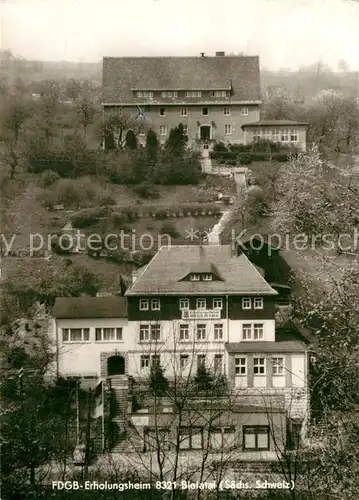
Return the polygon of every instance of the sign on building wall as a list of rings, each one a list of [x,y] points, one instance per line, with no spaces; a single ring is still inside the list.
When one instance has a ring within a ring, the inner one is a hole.
[[[221,310],[219,309],[214,309],[212,310],[182,310],[182,319],[186,319],[190,320],[191,319],[196,320],[200,319],[203,320],[220,319],[221,317]]]

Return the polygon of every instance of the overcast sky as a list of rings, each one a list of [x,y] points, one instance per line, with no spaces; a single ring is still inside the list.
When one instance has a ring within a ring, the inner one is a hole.
[[[98,61],[104,56],[181,55],[198,55],[201,51],[211,55],[216,51],[241,52],[260,55],[262,67],[277,68],[294,68],[321,60],[335,68],[340,59],[345,59],[351,69],[359,70],[359,2],[344,0],[0,0],[1,18],[0,40],[2,47],[28,59],[45,60]]]

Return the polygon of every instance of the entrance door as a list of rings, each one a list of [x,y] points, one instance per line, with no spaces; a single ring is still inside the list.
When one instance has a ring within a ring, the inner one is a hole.
[[[117,375],[121,375],[125,374],[125,361],[123,357],[121,356],[113,356],[108,358],[107,363],[107,370],[108,376]]]
[[[211,126],[209,125],[204,125],[200,126],[200,139],[203,141],[209,141],[211,138]]]

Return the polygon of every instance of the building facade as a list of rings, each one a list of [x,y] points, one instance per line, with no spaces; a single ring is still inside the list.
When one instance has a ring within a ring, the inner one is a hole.
[[[195,57],[145,57],[103,58],[103,107],[105,116],[120,109],[125,111],[131,118],[140,120],[143,124],[142,141],[145,141],[146,130],[151,129],[155,131],[161,143],[167,141],[170,130],[182,123],[188,136],[190,142],[200,141],[207,144],[216,141],[235,143],[243,143],[245,135],[241,125],[259,120],[259,112],[261,104],[259,58],[255,56],[227,56],[222,52],[217,52],[214,57],[205,56]]]
[[[308,370],[307,347],[304,340],[276,328],[277,292],[266,282],[261,273],[244,254],[235,255],[230,246],[211,245],[162,247],[148,265],[137,271],[125,297],[75,298],[57,298],[54,310],[54,334],[57,350],[57,375],[92,379],[95,384],[108,382],[120,393],[129,392],[132,382],[148,384],[151,367],[155,362],[160,365],[166,378],[173,383],[186,383],[194,379],[202,365],[216,380],[225,375],[232,398],[242,401],[241,405],[251,407],[255,397],[257,410],[250,412],[245,418],[255,426],[254,413],[283,415],[304,434],[309,408],[307,380]],[[146,409],[133,417],[141,422],[145,421],[143,432],[151,428],[151,408]]]
[[[242,128],[244,132],[244,144],[250,144],[262,139],[281,144],[285,146],[292,147],[305,151],[306,149],[306,137],[308,125],[307,123],[288,120],[259,120],[255,122],[242,124]]]

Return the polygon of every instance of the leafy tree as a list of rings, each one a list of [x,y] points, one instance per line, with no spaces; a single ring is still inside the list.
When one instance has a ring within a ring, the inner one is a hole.
[[[168,381],[164,375],[163,369],[159,361],[155,358],[152,363],[151,366],[149,381],[149,387],[153,395],[160,396],[165,395],[168,391],[169,385]]]
[[[131,129],[136,137],[144,131],[144,124],[134,118],[128,113],[122,109],[115,109],[117,110],[106,115],[104,120],[100,127],[99,136],[100,134],[101,139],[105,141],[105,149],[118,149],[123,150],[126,146],[126,134]]]
[[[178,126],[170,130],[169,136],[165,144],[165,148],[169,155],[173,157],[178,157],[180,158],[184,156],[187,146],[188,141],[188,137],[184,131],[184,127],[181,122]]]
[[[156,162],[158,154],[158,141],[156,133],[151,129],[150,129],[147,134],[146,141],[146,150],[149,160],[153,162]]]
[[[127,150],[128,149],[133,150],[135,150],[137,149],[137,141],[136,136],[132,130],[128,130],[126,134],[126,140],[125,138]]]
[[[199,364],[196,374],[194,378],[194,383],[200,392],[201,391],[210,391],[212,387],[213,382],[213,378],[204,364]]]

